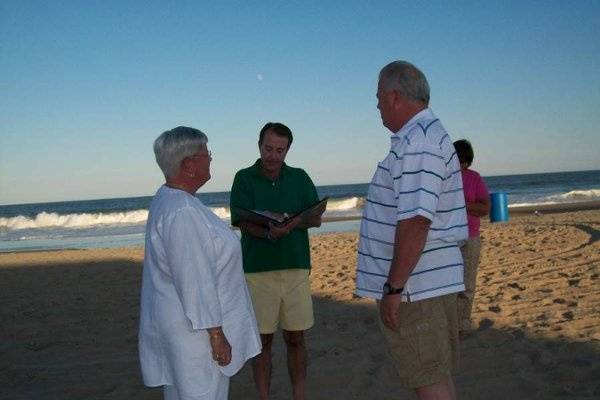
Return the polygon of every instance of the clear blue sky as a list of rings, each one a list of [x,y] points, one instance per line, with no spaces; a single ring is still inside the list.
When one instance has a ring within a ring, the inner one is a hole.
[[[13,1],[0,1],[0,204],[151,195],[164,180],[153,159],[152,142],[162,131],[184,124],[206,132],[213,155],[212,179],[201,191],[229,190],[235,170],[251,164],[257,156],[257,132],[266,121],[282,121],[291,127],[296,136],[287,163],[305,168],[317,184],[369,182],[376,163],[387,154],[390,133],[381,125],[375,98],[377,74],[382,66],[395,59],[409,60],[426,72],[432,91],[431,107],[454,138],[470,138],[476,150],[475,168],[485,175],[592,169],[600,169],[600,1],[518,1],[428,2],[423,6],[401,1],[381,2],[347,1],[251,2]]]

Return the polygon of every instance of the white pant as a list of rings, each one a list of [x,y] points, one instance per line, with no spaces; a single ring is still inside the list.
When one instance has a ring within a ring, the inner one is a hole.
[[[211,390],[207,393],[201,396],[189,396],[180,394],[175,386],[169,385],[163,386],[164,400],[227,400],[228,396],[230,378],[219,372],[214,377],[213,381],[211,384]]]

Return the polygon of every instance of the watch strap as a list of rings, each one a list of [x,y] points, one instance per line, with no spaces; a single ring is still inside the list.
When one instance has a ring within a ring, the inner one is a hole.
[[[404,288],[404,287],[397,288],[393,287],[388,283],[390,282],[385,282],[384,286],[383,287],[383,293],[389,295],[400,294],[403,292]]]

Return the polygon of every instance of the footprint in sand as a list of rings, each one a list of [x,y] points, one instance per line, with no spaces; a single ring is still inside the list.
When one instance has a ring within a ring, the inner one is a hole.
[[[488,329],[494,325],[494,321],[490,319],[486,318],[485,318],[479,322],[479,325],[477,329],[479,331],[484,331]]]
[[[527,288],[521,286],[517,283],[512,283],[508,284],[508,286],[515,289],[519,289],[521,291],[525,290]]]
[[[543,314],[539,314],[535,319],[538,321],[544,321],[548,319],[548,318],[545,313],[541,313]]]

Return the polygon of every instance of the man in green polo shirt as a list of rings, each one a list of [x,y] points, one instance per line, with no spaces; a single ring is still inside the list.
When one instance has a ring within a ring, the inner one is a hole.
[[[241,219],[235,211],[235,207],[292,215],[318,201],[317,191],[312,181],[304,170],[286,165],[284,161],[293,139],[291,130],[283,124],[270,122],[263,127],[259,136],[260,159],[251,166],[237,172],[232,186],[230,204],[232,225],[239,227],[242,233],[241,240],[245,274],[254,307],[262,342],[262,353],[253,360],[254,379],[261,399],[268,399],[271,379],[271,348],[274,332],[281,326],[287,349],[289,371],[295,400],[305,399],[307,351],[304,342],[304,331],[314,324],[309,278],[310,266],[310,254],[308,228],[321,226],[320,216],[303,223],[297,216],[283,227],[265,226]]]

